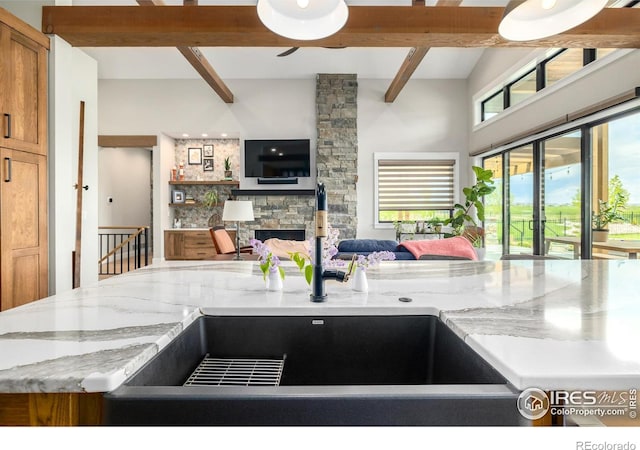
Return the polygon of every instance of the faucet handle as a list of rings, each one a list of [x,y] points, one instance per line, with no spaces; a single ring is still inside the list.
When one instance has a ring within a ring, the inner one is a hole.
[[[346,282],[350,279],[349,278],[354,271],[357,257],[357,253],[354,253],[350,262],[344,278],[342,282]]]

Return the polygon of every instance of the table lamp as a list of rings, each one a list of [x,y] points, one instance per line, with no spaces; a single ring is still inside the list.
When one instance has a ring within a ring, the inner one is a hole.
[[[239,222],[253,221],[254,217],[252,203],[251,201],[231,200],[227,200],[224,204],[222,219],[224,221],[236,221],[236,255],[235,260],[241,260],[240,253],[240,241]]]

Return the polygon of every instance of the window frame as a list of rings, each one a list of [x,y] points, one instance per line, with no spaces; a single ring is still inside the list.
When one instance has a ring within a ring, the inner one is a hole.
[[[506,112],[523,102],[527,101],[531,98],[535,98],[536,94],[547,87],[547,64],[570,48],[561,48],[549,53],[542,59],[522,65],[521,69],[516,72],[517,76],[512,75],[504,78],[502,83],[502,87],[499,85],[490,90],[486,90],[487,94],[479,96],[474,99],[474,108],[477,114],[479,104],[479,114],[474,120],[480,120],[473,126],[478,126],[489,120],[493,119],[501,114]],[[530,74],[535,71],[536,79],[536,92],[522,101],[514,105],[511,103],[511,86]],[[589,48],[583,48],[583,64],[579,69],[558,80],[557,83],[574,76],[592,63],[601,58],[597,58],[597,49]],[[499,94],[502,91],[503,99],[503,110],[490,117],[486,117],[485,104]],[[522,72],[530,64],[534,64],[532,69]]]
[[[460,153],[456,152],[401,152],[397,153],[391,152],[374,152],[373,156],[374,160],[374,193],[373,197],[374,207],[374,214],[373,223],[375,229],[393,229],[393,222],[379,222],[379,178],[378,162],[382,160],[431,161],[436,161],[453,160],[453,188],[454,192],[453,203],[459,203],[460,199]]]

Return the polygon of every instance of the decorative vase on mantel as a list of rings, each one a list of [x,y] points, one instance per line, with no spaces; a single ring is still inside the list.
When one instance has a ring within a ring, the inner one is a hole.
[[[599,230],[593,229],[592,232],[592,241],[595,242],[607,242],[608,238],[609,230],[603,229],[604,230]]]
[[[230,170],[225,170],[224,172],[224,176],[225,180],[232,180],[232,171]]]
[[[283,281],[281,276],[278,270],[274,271],[269,271],[266,281],[266,286],[268,291],[279,291],[283,289]]]

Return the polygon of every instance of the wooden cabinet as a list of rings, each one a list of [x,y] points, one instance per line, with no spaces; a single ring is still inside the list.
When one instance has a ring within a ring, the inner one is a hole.
[[[2,164],[2,178],[0,182],[0,221],[1,255],[0,310],[4,310],[30,302],[47,296],[48,288],[47,206],[47,165],[45,156],[1,148],[0,153]]]
[[[202,230],[177,229],[173,230],[165,230],[164,237],[165,260],[202,260],[211,259],[217,254],[212,240],[210,234],[209,230]],[[230,237],[235,241],[235,230],[228,230]]]
[[[43,35],[34,34],[31,30],[25,30],[23,25],[12,20],[10,25],[0,23],[0,111],[2,121],[0,128],[0,146],[45,155],[47,151],[47,58],[48,38]],[[4,17],[0,13],[0,20]],[[25,31],[28,35],[20,31]]]
[[[37,30],[0,8],[0,247],[0,310],[5,310],[48,296],[47,180],[47,51],[50,40]]]

